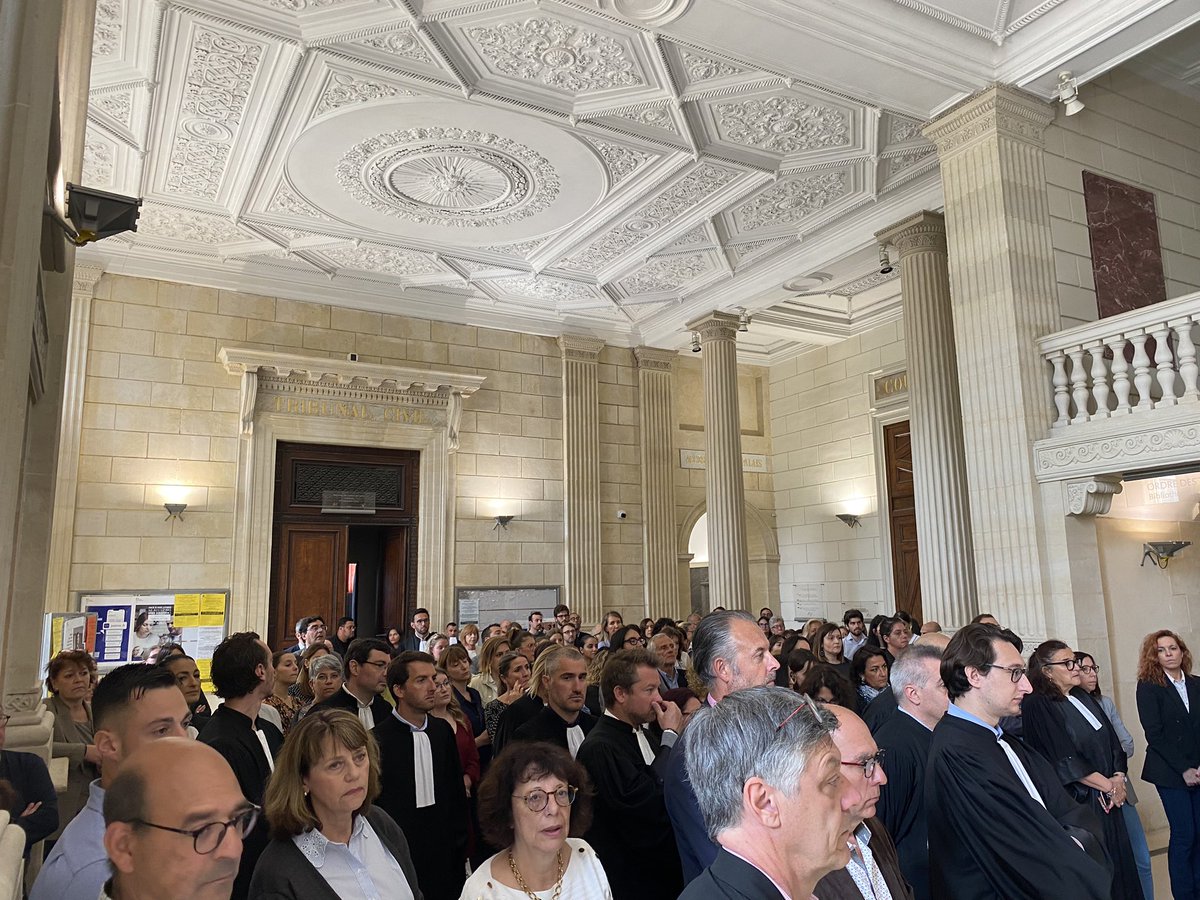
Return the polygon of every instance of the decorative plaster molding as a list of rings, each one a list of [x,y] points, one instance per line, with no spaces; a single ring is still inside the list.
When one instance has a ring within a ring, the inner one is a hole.
[[[94,294],[95,286],[104,273],[104,268],[101,266],[77,263],[73,268],[72,279],[72,296],[82,295],[90,299]]]
[[[767,186],[734,211],[732,216],[739,222],[742,231],[752,231],[767,228],[776,228],[781,225],[794,226],[818,212],[834,201],[845,196],[849,188],[848,171],[842,170],[811,175],[794,175]]]
[[[652,259],[644,266],[617,282],[618,286],[630,296],[660,292],[680,292],[690,283],[712,272],[717,267],[709,251],[686,254],[673,254]]]
[[[713,104],[719,134],[734,143],[784,155],[847,145],[850,141],[850,127],[847,115],[836,107],[818,105],[790,95],[779,95],[763,99],[755,99]]]
[[[1193,463],[1200,459],[1200,427],[1193,406],[1177,406],[1160,410],[1094,421],[1056,430],[1052,436],[1034,443],[1035,474],[1038,482],[1061,481]]]
[[[591,363],[596,363],[600,354],[606,343],[601,339],[577,335],[561,335],[558,339],[563,361],[569,361]]]
[[[956,105],[922,128],[923,135],[936,144],[939,155],[943,158],[965,146],[993,134],[1041,146],[1045,128],[1054,118],[1053,107],[1034,95],[1007,85],[995,84]]]
[[[1089,517],[1108,514],[1113,496],[1122,492],[1121,475],[1106,475],[1089,479],[1068,481],[1064,483],[1064,488],[1068,514]]]
[[[605,11],[614,14],[644,27],[657,28],[667,24],[682,16],[691,5],[692,0],[601,0],[600,8]]]
[[[736,341],[739,324],[739,317],[735,314],[714,311],[687,323],[686,328],[699,334],[702,346],[706,343],[712,341]]]
[[[637,368],[640,369],[670,373],[678,356],[676,351],[645,347],[634,347],[633,352]]]
[[[939,252],[944,255],[947,253],[947,242],[944,216],[940,213],[923,210],[894,225],[875,233],[875,237],[882,243],[890,243],[896,246],[902,259],[919,252],[930,251]]]

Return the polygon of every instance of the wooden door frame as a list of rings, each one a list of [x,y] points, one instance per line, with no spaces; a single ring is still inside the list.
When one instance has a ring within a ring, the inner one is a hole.
[[[888,614],[896,609],[894,558],[891,536],[891,508],[887,482],[886,453],[884,431],[886,427],[910,419],[909,405],[906,400],[901,404],[871,411],[874,450],[881,561],[882,599]]]

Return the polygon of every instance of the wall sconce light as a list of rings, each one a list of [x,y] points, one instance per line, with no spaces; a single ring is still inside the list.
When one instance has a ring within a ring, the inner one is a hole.
[[[836,518],[851,528],[860,527],[860,518],[858,515],[847,513],[837,514]]]
[[[1146,559],[1150,558],[1159,568],[1164,569],[1168,568],[1169,561],[1185,548],[1191,545],[1191,541],[1163,541],[1161,542],[1147,542],[1143,544],[1143,555],[1141,565],[1144,566]]]
[[[750,323],[750,317],[745,308],[739,308],[738,330],[740,334],[748,332],[748,327]]]
[[[55,220],[66,232],[73,243],[78,246],[130,231],[136,232],[142,199],[117,194],[67,183],[66,220],[54,213]]]
[[[1077,82],[1070,71],[1061,71],[1059,75],[1057,98],[1064,105],[1066,116],[1072,116],[1082,111],[1086,108],[1084,103],[1079,99]]]
[[[182,519],[182,514],[186,509],[189,504],[183,503],[168,503],[162,504],[169,514],[164,521],[168,521],[171,519]]]
[[[512,515],[497,515],[495,518],[495,524],[492,530],[494,531],[502,528],[507,531],[508,524],[513,520],[514,516]]]
[[[879,260],[880,266],[879,273],[885,275],[890,273],[895,270],[891,263],[887,247],[882,243],[879,248]]]
[[[696,332],[692,332],[691,337],[691,350],[693,353],[697,353],[701,352],[701,347],[699,334]]]

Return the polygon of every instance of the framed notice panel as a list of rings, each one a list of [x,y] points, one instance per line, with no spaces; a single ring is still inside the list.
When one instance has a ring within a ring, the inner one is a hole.
[[[534,586],[530,587],[456,587],[456,605],[459,624],[477,623],[480,627],[505,620],[526,624],[531,612],[542,612],[547,620],[552,619],[554,607],[560,603],[561,589],[557,586]]]

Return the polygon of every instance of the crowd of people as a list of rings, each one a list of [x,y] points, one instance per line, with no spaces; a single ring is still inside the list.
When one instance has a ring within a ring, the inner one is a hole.
[[[423,898],[427,900],[709,900],[715,898],[1006,900],[1154,900],[1149,854],[1128,765],[1135,744],[1112,699],[1102,693],[1096,655],[1054,639],[1027,650],[1020,637],[986,614],[951,635],[902,613],[869,621],[850,608],[839,623],[813,619],[794,629],[768,609],[626,623],[611,611],[593,633],[564,605],[547,617],[432,630],[429,611],[418,608],[407,627],[360,639],[350,617],[328,631],[321,616],[298,621],[295,645],[273,652],[256,633],[231,634],[213,652],[209,676],[219,704],[206,697],[197,663],[175,644],[100,676],[88,654],[69,650],[51,659],[46,681],[55,718],[54,753],[69,760],[68,790],[56,796],[44,763],[31,753],[0,752],[0,801],[26,833],[26,851],[45,839],[50,847],[30,900],[138,900],[145,898]],[[1141,778],[1158,792],[1171,826],[1167,863],[1174,898],[1200,899],[1200,687],[1185,641],[1165,629],[1145,636],[1138,657],[1137,710],[1147,744]]]

